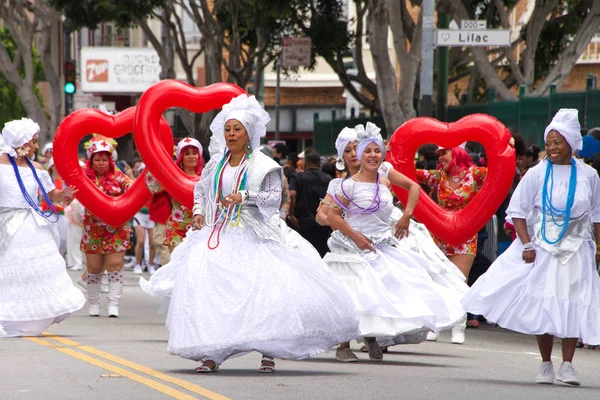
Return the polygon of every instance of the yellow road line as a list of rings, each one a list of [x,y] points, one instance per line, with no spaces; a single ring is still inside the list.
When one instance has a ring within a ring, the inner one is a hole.
[[[84,345],[66,338],[45,333],[44,336],[54,340],[65,345],[75,347],[81,350],[105,359],[122,365],[129,368],[161,380],[181,387],[191,392],[195,393],[212,400],[230,400],[229,398],[216,393],[197,385],[181,379],[176,378],[144,366],[89,346]]]
[[[94,358],[82,353],[69,348],[62,347],[41,338],[27,337],[27,339],[39,344],[52,348],[60,352],[101,368],[128,378],[151,388],[164,394],[179,400],[195,400],[196,398],[172,388],[162,383],[146,378],[142,376],[100,360]]]

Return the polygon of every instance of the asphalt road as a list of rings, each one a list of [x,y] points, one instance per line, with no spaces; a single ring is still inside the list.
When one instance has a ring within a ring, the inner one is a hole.
[[[62,323],[51,327],[44,338],[18,339],[0,339],[0,400],[25,399],[65,400],[70,399],[204,399],[486,399],[600,399],[600,351],[578,350],[574,362],[582,383],[582,387],[570,387],[560,384],[544,386],[533,383],[540,361],[534,338],[488,326],[468,330],[465,345],[450,345],[450,333],[443,333],[438,342],[392,347],[383,362],[370,362],[366,354],[358,352],[360,363],[343,364],[334,360],[334,350],[305,361],[278,361],[276,374],[258,374],[260,354],[252,354],[229,360],[214,374],[204,375],[193,373],[197,363],[167,354],[167,331],[164,325],[165,315],[156,314],[162,300],[145,295],[137,285],[137,277],[127,270],[126,285],[119,319],[87,317],[87,306]],[[560,342],[555,347],[555,370],[560,366]],[[106,300],[104,296],[102,306],[106,316]]]

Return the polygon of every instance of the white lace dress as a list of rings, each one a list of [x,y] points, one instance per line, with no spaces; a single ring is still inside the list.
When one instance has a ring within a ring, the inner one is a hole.
[[[12,165],[0,164],[0,322],[8,337],[39,335],[52,324],[60,322],[84,305],[85,297],[73,284],[66,271],[66,265],[58,249],[58,234],[56,226],[37,215],[26,201],[20,189]],[[29,167],[18,167],[24,186],[32,199],[37,199],[38,185]],[[46,171],[35,170],[47,193],[55,187]]]
[[[540,230],[541,226],[542,190],[547,164],[545,160],[528,171],[514,192],[507,210],[508,221],[514,218],[526,219],[530,236],[536,252],[535,262],[528,264],[522,260],[523,243],[517,238],[510,246],[473,285],[463,300],[464,307],[472,313],[484,315],[486,319],[508,329],[532,335],[550,334],[564,338],[582,338],[585,344],[600,345],[600,278],[596,269],[595,253],[596,249],[592,225],[600,222],[600,182],[596,170],[577,161],[577,183],[569,226],[565,237],[555,245],[549,245],[542,240]],[[555,207],[564,210],[569,186],[570,166],[554,165],[554,181],[551,201]],[[553,240],[559,236],[550,218],[546,224],[548,239]]]
[[[149,281],[139,280],[143,290],[153,295],[171,296],[167,319],[169,334],[168,351],[172,354],[198,361],[211,359],[220,364],[230,357],[254,351],[278,358],[301,359],[329,350],[332,346],[355,337],[358,331],[358,319],[351,299],[316,252],[302,252],[288,246],[277,223],[273,223],[272,216],[276,214],[281,201],[281,171],[275,170],[265,175],[260,188],[242,208],[240,226],[230,226],[221,234],[219,247],[211,251],[207,245],[212,229],[209,225],[198,231],[190,231],[172,254],[170,263],[158,270]],[[195,203],[204,206],[210,201],[208,192],[214,180],[217,159],[213,158],[207,165],[195,192]],[[234,168],[226,165],[223,178],[225,194],[231,186]],[[255,163],[276,163],[256,152],[252,157]],[[261,169],[250,166],[248,176],[251,181],[253,173],[261,174]]]
[[[399,245],[393,234],[390,224],[390,218],[394,208],[390,191],[385,185],[378,185],[381,192],[382,206],[377,212],[369,214],[346,213],[345,221],[355,230],[366,236],[373,243],[376,253],[360,251],[353,241],[338,231],[334,231],[328,243],[331,250],[324,259],[350,294],[358,311],[360,323],[360,336],[376,337],[381,345],[387,345],[407,343],[418,343],[425,340],[427,331],[438,331],[449,327],[461,318],[465,313],[460,303],[463,293],[459,290],[441,285],[435,282],[424,267],[429,261],[418,253]],[[348,179],[343,185],[344,190],[338,189],[337,195],[350,199],[359,206],[368,207],[372,202],[377,185],[373,183],[363,183]],[[350,204],[349,209],[357,211],[357,205]]]

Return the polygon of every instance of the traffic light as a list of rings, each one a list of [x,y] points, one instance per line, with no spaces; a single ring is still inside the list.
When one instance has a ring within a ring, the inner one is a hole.
[[[64,86],[64,90],[65,94],[71,95],[76,92],[76,80],[75,63],[70,61],[66,61],[64,65],[64,79],[65,81]]]

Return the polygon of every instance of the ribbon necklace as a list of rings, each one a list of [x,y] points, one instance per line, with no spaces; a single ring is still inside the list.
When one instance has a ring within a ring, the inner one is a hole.
[[[570,163],[571,167],[568,192],[565,209],[558,209],[552,204],[553,186],[554,181],[553,176],[553,164],[548,159],[542,192],[542,218],[541,235],[543,240],[547,243],[551,245],[558,243],[563,238],[566,233],[570,220],[571,209],[573,205],[577,182],[577,176],[576,161],[572,158]],[[546,235],[546,217],[547,213],[551,216],[553,224],[562,228],[557,239],[553,241],[548,239]],[[561,222],[557,222],[557,217],[562,217],[565,219]],[[550,183],[550,188],[548,191],[548,183]]]
[[[25,157],[27,163],[32,171],[33,175],[44,198],[49,207],[49,209],[45,212],[40,209],[36,201],[33,200],[26,189],[23,182],[16,162],[12,156],[8,155],[8,157],[13,167],[21,191],[26,201],[33,209],[36,213],[51,223],[55,223],[58,222],[58,215],[56,209],[44,188],[36,172],[35,168],[29,159]],[[53,220],[49,219],[54,216]]]
[[[216,249],[220,244],[220,237],[226,225],[234,226],[238,226],[240,222],[241,204],[223,206],[223,200],[226,196],[223,195],[223,178],[224,172],[231,157],[231,154],[228,150],[217,166],[213,184],[213,191],[216,207],[213,221],[214,221],[208,241],[208,248],[212,250]],[[240,162],[234,176],[231,194],[237,193],[246,188],[247,180],[247,172],[249,159],[251,154],[245,153]],[[216,232],[216,244],[212,246],[213,237]]]
[[[357,208],[357,210],[352,210],[347,206],[339,199],[336,194],[334,197],[335,202],[346,212],[357,214],[369,214],[377,212],[381,208],[382,204],[381,196],[380,191],[380,177],[379,173],[377,173],[375,185],[376,185],[376,188],[374,196],[369,206],[367,207],[362,207],[353,201],[346,193],[344,189],[344,184],[349,177],[344,178],[340,185],[341,190],[344,198]]]

